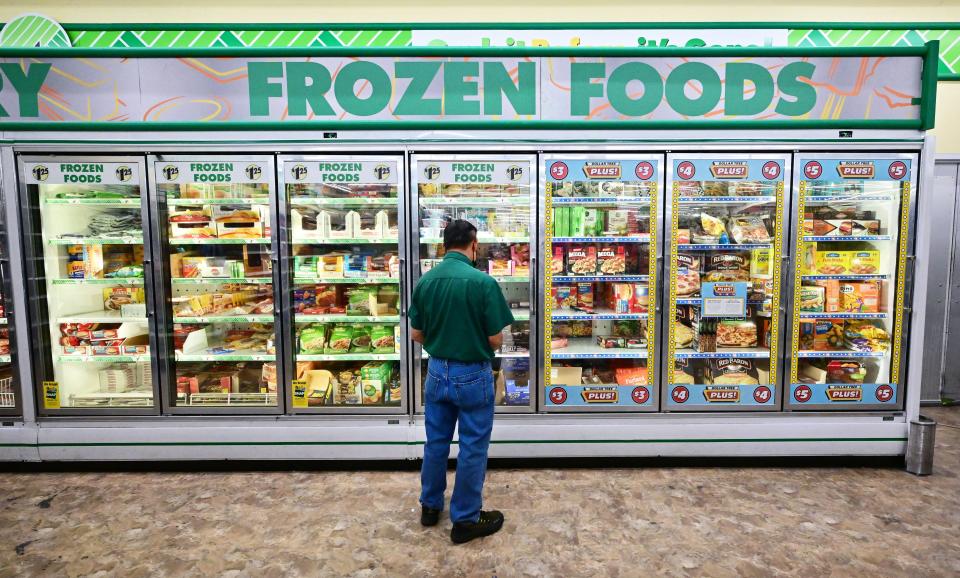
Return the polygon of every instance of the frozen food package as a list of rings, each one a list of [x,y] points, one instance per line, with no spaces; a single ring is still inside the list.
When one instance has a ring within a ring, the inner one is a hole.
[[[593,283],[577,283],[576,288],[576,309],[586,313],[594,313],[594,298]]]
[[[720,347],[756,347],[758,342],[758,336],[757,325],[753,319],[745,319],[741,320],[733,319],[722,319],[717,325],[716,331],[717,339],[717,345]]]
[[[714,253],[707,256],[704,265],[705,274],[703,280],[709,282],[750,282],[750,260],[748,252],[741,252],[733,253],[725,252],[723,253]]]
[[[349,353],[369,353],[371,350],[371,333],[370,326],[362,325],[356,325],[353,329]]]
[[[553,276],[558,276],[563,275],[565,267],[565,254],[563,245],[557,244],[552,246],[551,268]]]
[[[636,367],[621,367],[615,369],[615,377],[617,385],[626,386],[634,386],[649,385],[647,367],[643,366]]]
[[[596,255],[596,248],[591,244],[586,246],[570,246],[567,255],[567,275],[595,275],[597,270]]]
[[[821,312],[825,311],[826,298],[825,293],[825,288],[820,286],[805,286],[800,287],[800,311],[809,312]]]
[[[372,349],[373,353],[393,353],[395,349],[395,333],[393,327],[384,325],[371,326],[370,336]]]
[[[299,337],[299,352],[307,354],[320,354],[324,353],[326,346],[326,326],[321,324],[311,324],[301,330]]]
[[[677,276],[675,282],[678,296],[685,297],[697,295],[700,291],[701,284],[700,267],[700,256],[690,253],[679,253],[677,256]]]
[[[599,273],[603,275],[623,275],[626,271],[626,248],[622,245],[602,245],[597,252],[597,263]]]
[[[863,313],[879,313],[880,291],[880,286],[879,282],[872,281],[870,282],[841,282],[839,287],[840,295],[840,311],[844,312]]]
[[[573,309],[577,304],[577,285],[554,285],[552,289],[554,304],[557,309]]]
[[[880,255],[879,251],[873,250],[858,250],[849,253],[849,272],[853,274],[863,275],[868,274],[875,274],[879,273],[880,267]]]
[[[329,339],[325,345],[324,354],[344,354],[349,353],[353,337],[353,328],[348,325],[335,325],[331,331]]]
[[[890,337],[889,333],[877,324],[877,322],[865,320],[851,320],[847,322],[843,332],[843,344],[849,349],[853,351],[873,352],[888,351],[890,347]]]
[[[771,242],[771,237],[762,218],[755,216],[740,216],[731,218],[730,227],[730,234],[734,242],[741,244],[763,244]]]
[[[752,359],[731,358],[729,359],[710,359],[707,365],[707,381],[714,385],[759,385],[759,373]]]

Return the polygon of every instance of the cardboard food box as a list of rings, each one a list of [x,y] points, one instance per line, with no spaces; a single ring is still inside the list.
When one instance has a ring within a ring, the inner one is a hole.
[[[825,288],[818,286],[802,286],[800,289],[800,311],[807,312],[823,312],[825,305]]]
[[[367,405],[382,404],[385,398],[385,394],[389,391],[390,385],[390,380],[393,373],[393,362],[385,361],[383,362],[370,362],[361,367],[362,404]]]
[[[860,250],[847,252],[849,261],[848,272],[852,274],[862,275],[873,274],[878,274],[880,271],[880,252],[875,250]]]
[[[867,313],[879,313],[880,291],[880,283],[871,281],[873,282],[844,282],[840,284],[840,310],[844,312]]]
[[[840,281],[835,279],[828,280],[818,280],[813,283],[818,286],[824,288],[824,312],[840,312]]]
[[[850,251],[816,251],[815,265],[816,273],[823,275],[837,275],[850,272]]]
[[[551,384],[558,385],[580,385],[582,377],[582,367],[575,366],[571,367],[559,367],[555,366],[551,368]]]

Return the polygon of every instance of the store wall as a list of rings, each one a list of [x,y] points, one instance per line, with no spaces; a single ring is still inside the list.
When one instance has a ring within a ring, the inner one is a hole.
[[[578,0],[484,0],[480,2],[452,2],[448,0],[419,0],[411,3],[394,0],[360,0],[349,2],[302,0],[265,2],[261,0],[167,0],[160,2],[131,2],[127,0],[3,0],[0,4],[0,22],[24,13],[38,12],[64,23],[184,22],[209,23],[238,22],[258,23],[409,22],[533,22],[541,21],[590,22],[701,22],[712,21],[879,22],[960,22],[960,2],[945,0],[838,0],[794,0],[773,5],[769,0],[688,1],[682,0],[639,2],[635,0],[600,0],[593,2]],[[937,151],[944,153],[960,153],[960,81],[939,83],[937,111]]]

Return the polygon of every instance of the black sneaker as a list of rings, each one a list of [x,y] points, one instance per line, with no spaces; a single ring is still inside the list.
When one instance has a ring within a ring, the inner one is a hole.
[[[434,526],[438,524],[441,511],[442,510],[430,508],[426,506],[422,506],[421,519],[421,524],[424,526]]]
[[[454,543],[459,544],[465,543],[474,539],[494,534],[502,528],[504,521],[504,517],[501,512],[493,510],[494,511],[481,511],[478,521],[474,523],[466,522],[454,523],[451,533],[451,539]]]

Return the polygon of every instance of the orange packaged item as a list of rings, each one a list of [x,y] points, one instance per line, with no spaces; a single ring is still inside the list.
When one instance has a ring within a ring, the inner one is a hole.
[[[813,283],[816,285],[824,288],[824,312],[840,312],[840,284],[839,280],[831,279],[829,280],[818,280]]]
[[[845,282],[840,284],[840,309],[842,312],[857,313],[879,313],[880,291],[880,286],[878,282]]]
[[[648,385],[648,373],[646,367],[631,367],[617,368],[615,371],[615,378],[618,385],[625,386],[631,386]]]

